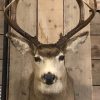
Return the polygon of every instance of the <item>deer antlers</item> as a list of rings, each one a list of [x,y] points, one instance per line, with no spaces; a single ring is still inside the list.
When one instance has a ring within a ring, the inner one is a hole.
[[[15,20],[11,20],[8,15],[8,11],[11,6],[16,0],[12,0],[10,4],[5,8],[4,14],[10,26],[17,32],[25,38],[31,42],[34,43],[35,46],[40,45],[40,43],[35,35],[35,37],[33,37],[30,35],[28,35],[30,34],[24,31],[24,30],[19,27],[16,21],[16,18]]]
[[[96,0],[94,0],[94,7],[93,8],[88,5],[88,4],[81,0],[76,0],[78,4],[80,12],[80,17],[79,22],[75,28],[74,28],[66,34],[66,35],[61,37],[56,44],[51,44],[53,45],[57,45],[55,46],[59,47],[64,44],[74,35],[79,31],[85,27],[87,25],[88,25],[95,15],[97,6],[96,4]],[[12,4],[17,0],[12,0],[12,1],[5,9],[5,13],[4,11],[5,16],[7,19],[10,26],[17,32],[25,38],[32,43],[37,47],[41,45],[43,45],[43,44],[39,42],[37,37],[35,37],[37,36],[33,37],[26,32],[18,26],[17,22],[9,18],[8,13],[7,13]],[[84,17],[84,2],[86,4],[91,11],[91,13],[89,17],[85,20]],[[47,44],[45,45],[50,45],[48,44]]]
[[[74,35],[82,29],[87,25],[91,22],[90,21],[94,18],[96,12],[97,6],[96,0],[94,0],[94,9],[88,5],[88,4],[84,2],[90,9],[92,13],[91,14],[85,21],[84,16],[84,5],[82,0],[76,0],[78,4],[80,9],[79,8],[80,12],[80,17],[79,22],[75,28],[74,28],[70,31],[64,36],[60,39],[59,40],[57,44],[60,45],[67,41]]]

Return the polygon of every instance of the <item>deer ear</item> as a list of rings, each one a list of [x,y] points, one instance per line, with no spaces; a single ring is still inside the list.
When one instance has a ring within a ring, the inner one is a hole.
[[[30,51],[31,49],[28,43],[28,41],[23,38],[19,37],[13,33],[9,33],[6,35],[10,40],[11,42],[15,47],[21,54],[24,54]]]
[[[79,47],[81,46],[79,45],[82,45],[85,41],[87,38],[89,32],[85,32],[77,36],[70,39],[67,45],[66,51],[67,50],[68,51],[77,52]]]

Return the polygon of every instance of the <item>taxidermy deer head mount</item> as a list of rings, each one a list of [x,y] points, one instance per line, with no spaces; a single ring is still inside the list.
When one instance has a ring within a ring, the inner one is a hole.
[[[25,38],[18,37],[17,35],[16,35],[12,33],[8,33],[7,35],[8,37],[17,49],[23,54],[30,52],[33,56],[34,60],[34,64],[35,62],[36,66],[34,66],[34,81],[35,89],[41,92],[42,93],[48,94],[53,93],[55,94],[60,93],[65,89],[66,85],[67,73],[66,75],[65,62],[64,64],[65,58],[65,52],[66,54],[68,50],[76,51],[78,46],[83,43],[84,43],[88,35],[88,32],[83,32],[82,34],[75,36],[74,35],[82,29],[87,25],[88,25],[95,15],[96,11],[96,1],[94,0],[94,7],[92,7],[83,1],[81,0],[76,0],[78,4],[80,12],[80,16],[79,23],[70,31],[64,36],[61,36],[59,40],[56,43],[52,44],[43,44],[39,42],[37,36],[33,37],[28,33],[24,31],[24,30],[20,28],[15,20],[10,19],[8,15],[8,11],[11,6],[16,0],[13,0],[5,9],[5,17],[7,18],[8,22],[9,25],[17,32],[22,36]],[[90,16],[86,19],[84,17],[84,4],[86,4],[88,8],[89,8],[91,12]]]

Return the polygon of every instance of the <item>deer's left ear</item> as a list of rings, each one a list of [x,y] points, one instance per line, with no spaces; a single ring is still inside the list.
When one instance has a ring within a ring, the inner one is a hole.
[[[11,42],[18,51],[22,54],[24,54],[30,51],[31,50],[27,40],[25,40],[25,39],[18,36],[13,33],[9,33],[6,35],[10,40]]]
[[[67,45],[66,50],[68,51],[77,52],[79,47],[84,43],[87,38],[89,32],[83,32],[83,33],[77,36],[70,39]]]

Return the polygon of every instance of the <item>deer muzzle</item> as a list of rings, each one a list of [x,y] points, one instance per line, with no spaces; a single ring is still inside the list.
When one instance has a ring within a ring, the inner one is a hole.
[[[42,78],[42,82],[47,85],[51,85],[55,83],[57,80],[57,76],[49,72],[48,73],[43,75],[41,78]]]

